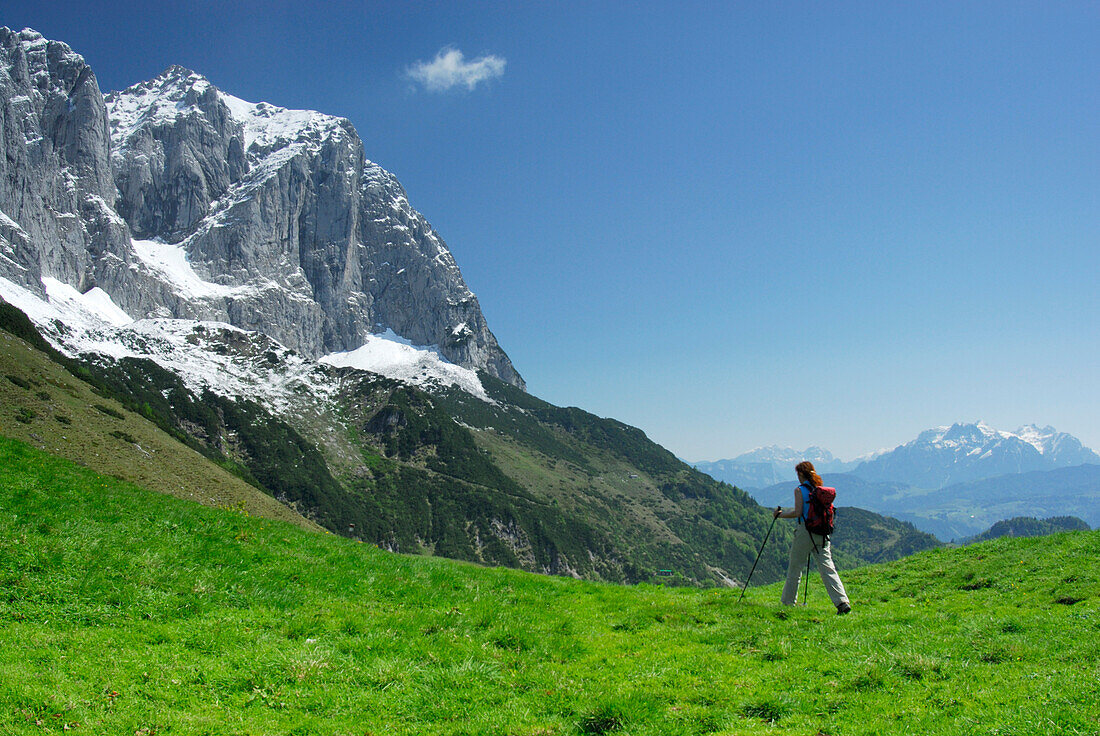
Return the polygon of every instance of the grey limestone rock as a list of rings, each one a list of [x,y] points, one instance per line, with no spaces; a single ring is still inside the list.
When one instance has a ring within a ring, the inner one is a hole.
[[[175,302],[175,315],[227,320],[238,327],[261,330],[309,356],[356,349],[368,335],[388,328],[415,344],[436,346],[453,363],[482,370],[522,387],[524,383],[495,339],[446,245],[421,214],[413,209],[396,178],[365,158],[361,141],[350,121],[310,111],[289,110],[264,103],[249,103],[218,91],[202,76],[174,66],[155,79],[108,96],[114,146],[112,165],[120,193],[120,209],[135,234],[183,246],[193,268],[205,279],[228,288],[231,294]]]
[[[106,109],[95,76],[81,56],[62,43],[48,40],[28,28],[18,32],[0,27],[0,142],[4,154],[0,159],[0,276],[42,294],[42,276],[52,277],[85,290],[102,282],[124,280],[129,258],[129,233],[125,223],[113,210],[116,193],[110,167]]]
[[[453,363],[482,370],[523,388],[523,381],[496,340],[443,240],[411,205],[396,177],[364,158],[363,144],[349,120],[316,113],[245,102],[220,91],[195,72],[174,65],[152,80],[103,97],[94,74],[78,53],[31,30],[16,31],[0,29],[0,207],[0,276],[42,294],[42,277],[51,277],[85,291],[99,285],[131,316],[217,320],[264,333],[310,357],[359,348],[368,335],[390,329],[417,345],[434,346]],[[166,248],[187,254],[186,274],[155,259]]]
[[[155,79],[128,90],[128,109],[118,93],[109,94],[106,100],[116,113],[111,122],[112,131],[127,125],[127,134],[112,153],[119,195],[118,210],[128,222],[135,237],[143,238],[160,237],[175,243],[188,233],[208,212],[210,202],[218,198],[248,171],[243,149],[243,127],[232,119],[213,86],[186,84],[192,73],[175,65]],[[183,113],[145,119],[138,126],[125,115],[149,112],[151,105],[141,106],[142,99],[154,99],[183,109]]]

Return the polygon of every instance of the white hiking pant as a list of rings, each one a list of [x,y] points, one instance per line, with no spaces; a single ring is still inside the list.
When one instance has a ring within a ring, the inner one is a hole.
[[[785,605],[794,605],[797,600],[799,585],[808,557],[812,555],[816,559],[818,570],[830,598],[835,607],[848,602],[848,597],[832,560],[830,543],[822,536],[808,533],[803,524],[798,523],[791,548],[786,581],[780,601]]]

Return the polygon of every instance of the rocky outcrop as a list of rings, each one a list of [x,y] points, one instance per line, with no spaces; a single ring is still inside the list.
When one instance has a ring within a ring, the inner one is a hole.
[[[0,28],[0,141],[4,155],[0,157],[0,276],[42,294],[42,276],[50,276],[85,290],[101,284],[119,284],[127,280],[130,236],[125,223],[113,210],[116,193],[109,163],[109,144],[106,108],[95,76],[82,57],[63,43],[47,40],[35,31]]]
[[[373,302],[376,321],[420,344],[437,344],[448,359],[461,365],[482,367],[491,374],[522,387],[524,383],[489,329],[475,295],[466,287],[458,267],[443,241],[424,218],[410,206],[405,191],[394,176],[375,164],[367,162],[362,176],[359,224],[360,261],[366,295]],[[427,311],[427,304],[436,305]]]
[[[211,85],[199,87],[185,83],[192,73],[176,65],[155,80],[133,87],[125,98],[116,92],[107,97],[115,112],[110,124],[118,143],[112,157],[119,192],[118,209],[137,238],[161,237],[170,242],[177,242],[189,233],[208,213],[210,204],[247,173],[248,167],[244,156],[242,126],[231,119],[229,111]],[[141,105],[143,98],[175,106],[183,112],[138,120],[132,118],[148,112],[150,105]]]

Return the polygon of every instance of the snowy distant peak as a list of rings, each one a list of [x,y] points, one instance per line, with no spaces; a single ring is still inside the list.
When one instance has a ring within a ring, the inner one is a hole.
[[[853,473],[869,481],[903,481],[921,488],[941,488],[955,483],[968,482],[997,476],[1100,462],[1100,455],[1082,445],[1077,438],[1048,426],[1027,425],[1013,432],[996,429],[981,421],[937,427],[923,432],[914,440],[878,457],[860,464]]]
[[[1090,449],[1083,446],[1079,439],[1067,433],[1060,432],[1049,426],[1040,428],[1035,425],[1025,425],[1017,430],[1016,434],[1024,441],[1037,448],[1041,454],[1058,464],[1071,464],[1100,462],[1100,455]]]
[[[759,447],[734,458],[734,462],[767,462],[790,463],[794,464],[806,460],[817,463],[824,462],[832,462],[837,459],[828,451],[816,446],[812,446],[803,451],[798,451],[790,447],[773,446]]]
[[[1009,433],[1003,433],[995,430],[980,420],[973,423],[958,423],[936,427],[920,433],[917,438],[909,443],[910,445],[921,444],[926,444],[946,446],[959,446],[985,442],[998,437],[1007,437]]]
[[[794,466],[805,460],[811,461],[819,473],[840,473],[849,471],[857,463],[847,463],[839,460],[829,451],[817,446],[812,446],[803,451],[773,445],[755,449],[731,459],[712,461],[702,461],[694,464],[696,468],[718,479],[742,488],[761,488],[794,479]]]
[[[969,424],[958,423],[926,430],[905,446],[910,447],[924,445],[942,448],[964,449],[968,450],[994,444],[1000,441],[1015,441],[1029,445],[1042,455],[1048,455],[1061,446],[1070,446],[1081,447],[1080,442],[1070,434],[1060,432],[1049,426],[1041,428],[1033,424],[1024,426],[1013,432],[998,430],[979,420]]]
[[[1040,428],[1036,425],[1032,424],[1018,428],[1014,434],[1038,449],[1040,453],[1046,455],[1056,451],[1058,447],[1067,443],[1079,442],[1070,434],[1059,432],[1050,426]]]

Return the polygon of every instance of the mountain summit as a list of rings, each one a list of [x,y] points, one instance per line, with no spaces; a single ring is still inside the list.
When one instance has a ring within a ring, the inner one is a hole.
[[[5,154],[0,166],[0,276],[44,297],[43,276],[85,292],[99,286],[129,316],[217,321],[267,334],[309,357],[354,351],[382,332],[433,350],[456,365],[486,372],[522,388],[525,384],[496,340],[444,241],[409,201],[396,177],[365,158],[362,143],[350,121],[320,113],[247,102],[220,91],[198,73],[175,65],[149,81],[103,97],[91,69],[69,47],[30,30],[17,32],[0,28],[0,85]]]

